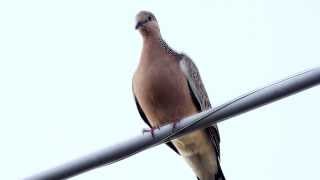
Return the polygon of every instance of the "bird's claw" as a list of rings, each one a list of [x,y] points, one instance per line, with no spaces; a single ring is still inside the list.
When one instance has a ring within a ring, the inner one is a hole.
[[[174,132],[174,130],[175,130],[177,125],[179,121],[174,121],[172,127],[172,132]]]
[[[153,138],[156,136],[154,136],[154,132],[157,128],[159,131],[160,127],[156,126],[158,127],[153,127],[149,129],[147,129],[143,128],[142,131],[143,134],[149,132],[150,132]]]

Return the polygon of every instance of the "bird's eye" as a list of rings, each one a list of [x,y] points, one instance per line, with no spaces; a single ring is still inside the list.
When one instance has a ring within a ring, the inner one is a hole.
[[[149,15],[148,20],[151,21],[152,19],[151,15],[150,17]]]

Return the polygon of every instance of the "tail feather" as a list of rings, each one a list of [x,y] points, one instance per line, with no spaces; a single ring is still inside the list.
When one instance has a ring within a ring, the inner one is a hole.
[[[218,171],[213,180],[226,180],[221,168],[219,161],[218,162]],[[198,176],[197,179],[197,180],[201,180]]]
[[[223,174],[219,160],[218,161],[217,165],[218,163],[218,171],[215,177],[215,180],[225,180],[224,174]]]

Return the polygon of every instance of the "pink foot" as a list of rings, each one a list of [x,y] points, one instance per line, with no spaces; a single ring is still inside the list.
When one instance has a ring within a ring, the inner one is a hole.
[[[153,138],[154,138],[154,132],[157,128],[159,131],[160,127],[158,125],[157,127],[153,127],[149,129],[144,129],[146,128],[142,129],[142,133],[144,134],[145,133],[150,132]]]
[[[176,126],[177,125],[179,121],[174,121],[173,124],[172,128],[172,132],[175,130]]]

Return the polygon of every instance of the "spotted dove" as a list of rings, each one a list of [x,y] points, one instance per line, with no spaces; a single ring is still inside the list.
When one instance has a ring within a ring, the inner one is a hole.
[[[142,36],[143,42],[142,51],[139,64],[133,76],[133,92],[138,110],[143,120],[153,129],[169,123],[176,122],[185,117],[211,108],[210,102],[198,70],[196,66],[188,56],[182,53],[178,53],[168,46],[161,36],[158,21],[152,13],[147,11],[141,11],[136,16],[136,28]],[[216,124],[207,128],[195,131],[172,141],[166,144],[177,153],[181,155],[193,170],[199,180],[224,180],[225,178],[221,169],[220,162],[220,135]]]

